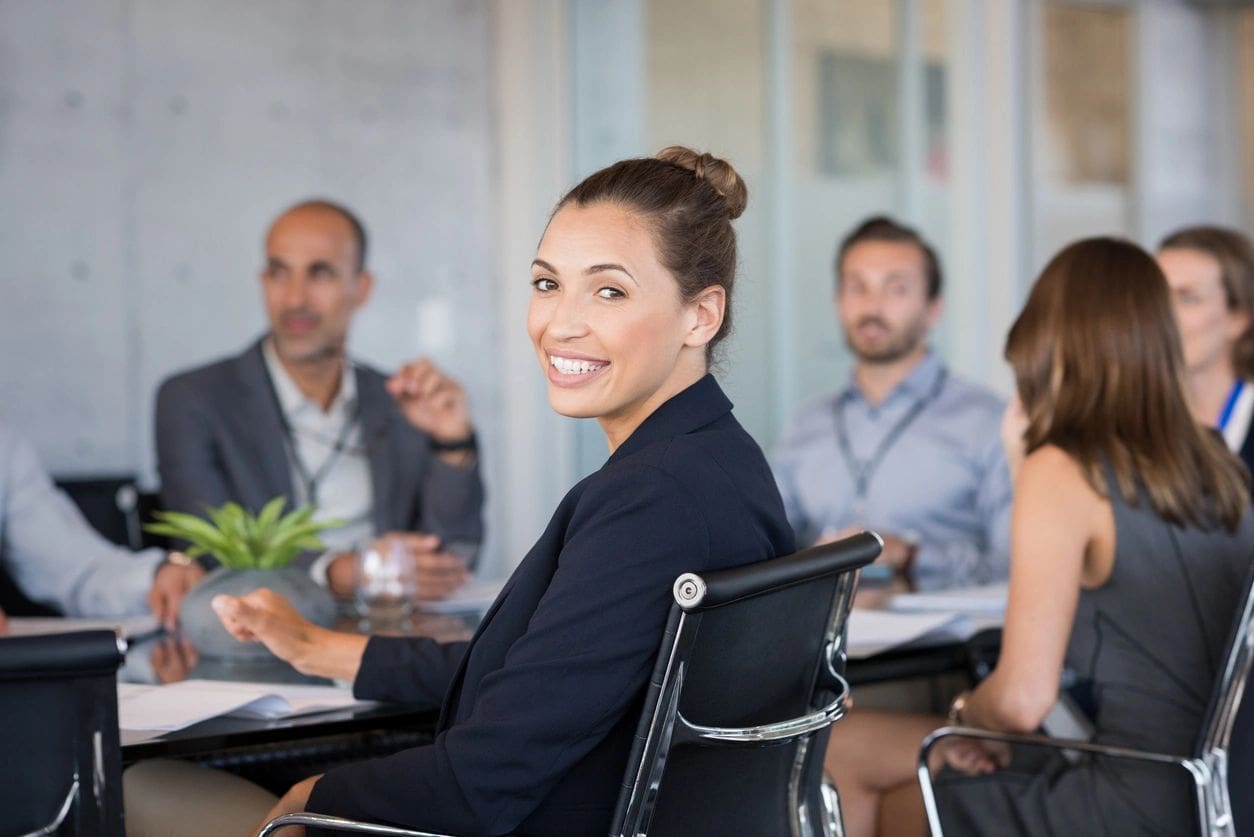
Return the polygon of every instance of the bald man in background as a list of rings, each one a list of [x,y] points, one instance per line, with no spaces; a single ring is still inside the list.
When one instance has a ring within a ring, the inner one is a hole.
[[[381,549],[401,549],[415,565],[420,598],[441,598],[462,584],[482,536],[483,488],[479,473],[476,439],[462,386],[424,359],[409,364],[390,377],[348,358],[347,345],[352,318],[370,297],[375,279],[366,267],[367,237],[363,225],[348,208],[322,199],[292,205],[273,222],[265,239],[265,261],[259,277],[270,330],[242,354],[173,376],[159,387],[156,409],[157,456],[163,507],[196,514],[232,500],[255,512],[274,496],[285,495],[291,508],[308,503],[316,507],[315,519],[341,519],[346,525],[321,535],[330,550],[312,562],[311,574],[341,597],[353,593],[354,550],[382,537]]]

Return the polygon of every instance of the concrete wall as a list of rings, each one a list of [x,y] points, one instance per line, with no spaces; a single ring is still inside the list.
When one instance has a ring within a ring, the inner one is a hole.
[[[939,243],[950,273],[949,311],[937,344],[959,371],[1005,388],[999,345],[1029,275],[1064,237],[1114,231],[1146,237],[1205,212],[1226,219],[1207,190],[1242,182],[1209,162],[1222,100],[1199,90],[1234,85],[1234,137],[1253,138],[1254,17],[1232,27],[1239,73],[1211,63],[1212,33],[1196,11],[1162,0],[1127,6],[1128,48],[1106,57],[1132,65],[1132,183],[1066,193],[1046,166],[1042,39],[1045,0],[990,4],[972,0],[276,0],[0,0],[0,417],[30,435],[56,473],[136,472],[153,482],[151,402],[158,380],[175,370],[239,350],[264,327],[256,277],[265,225],[283,205],[319,193],[354,205],[369,225],[378,291],[353,331],[354,354],[387,368],[424,351],[466,381],[481,429],[490,495],[490,564],[503,568],[521,556],[574,476],[604,459],[601,434],[549,411],[525,334],[526,268],[552,204],[576,177],[608,159],[680,141],[727,155],[750,182],[750,208],[738,224],[743,249],[736,326],[723,376],[745,424],[769,448],[797,402],[838,384],[849,359],[831,314],[831,256],[837,234],[871,210],[910,212]],[[913,40],[920,58],[946,66],[950,172],[832,177],[816,170],[819,54],[826,49],[893,55]],[[902,8],[917,11],[916,31],[904,31]]]
[[[500,344],[495,244],[492,6],[485,0],[373,0],[366,4],[325,0],[92,0],[6,0],[0,4],[0,283],[0,416],[31,437],[54,472],[136,471],[154,480],[151,415],[156,384],[175,370],[241,349],[265,327],[256,279],[267,222],[285,205],[304,196],[326,195],[356,208],[368,227],[378,292],[353,325],[353,354],[386,368],[427,352],[467,384],[484,441],[490,479],[496,476],[501,430],[496,355]]]

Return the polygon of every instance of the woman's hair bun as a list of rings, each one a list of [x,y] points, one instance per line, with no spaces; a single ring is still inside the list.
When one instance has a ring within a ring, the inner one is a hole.
[[[655,155],[657,159],[677,165],[693,172],[695,176],[708,182],[723,199],[731,219],[737,219],[743,212],[747,203],[747,188],[739,175],[731,164],[710,154],[697,152],[684,146],[674,145],[662,149]]]

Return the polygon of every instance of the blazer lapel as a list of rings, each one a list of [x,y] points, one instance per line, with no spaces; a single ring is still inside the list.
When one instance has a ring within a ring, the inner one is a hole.
[[[354,367],[357,385],[357,394],[362,432],[362,443],[366,449],[372,489],[372,522],[378,535],[397,527],[404,516],[404,511],[395,509],[401,498],[409,496],[397,482],[398,470],[395,465],[400,453],[396,448],[397,442],[393,428],[393,415],[395,408],[388,393],[359,368]]]
[[[276,397],[264,363],[260,340],[240,357],[237,369],[240,381],[240,388],[234,409],[240,421],[244,426],[239,438],[249,440],[261,478],[258,486],[259,494],[256,503],[258,508],[272,497],[281,494],[286,495],[293,506],[296,502],[285,438],[285,432]]]

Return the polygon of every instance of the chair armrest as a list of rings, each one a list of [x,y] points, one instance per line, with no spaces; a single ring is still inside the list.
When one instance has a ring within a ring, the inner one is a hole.
[[[1045,747],[1061,750],[1071,750],[1117,758],[1123,758],[1182,766],[1192,759],[1182,756],[1156,753],[1093,743],[1088,741],[1052,738],[1044,735],[1003,733],[980,728],[944,726],[935,730],[925,738],[922,744],[919,763],[921,769],[926,769],[928,755],[937,741],[947,737],[961,737]]]
[[[1191,758],[1096,744],[1087,741],[1051,738],[1043,735],[1002,733],[979,728],[946,726],[933,731],[923,740],[917,770],[917,775],[931,836],[943,837],[939,808],[937,804],[927,760],[934,745],[945,737],[962,737],[1013,744],[1048,747],[1052,749],[1076,751],[1109,757],[1180,766],[1189,772],[1198,787],[1205,783],[1208,767]]]
[[[698,725],[679,715],[677,721],[685,733],[710,744],[779,743],[807,735],[828,726],[845,715],[850,688],[848,682],[838,674],[828,672],[840,683],[840,690],[829,704],[810,714],[782,721],[748,727],[729,728]]]
[[[327,815],[312,813],[293,813],[279,816],[265,823],[259,832],[257,837],[269,837],[288,825],[296,825],[376,835],[380,837],[454,837],[448,834],[419,831],[358,821]]]

